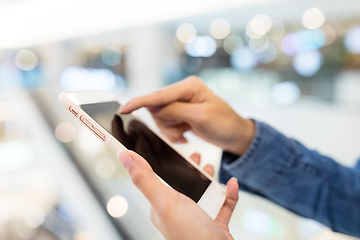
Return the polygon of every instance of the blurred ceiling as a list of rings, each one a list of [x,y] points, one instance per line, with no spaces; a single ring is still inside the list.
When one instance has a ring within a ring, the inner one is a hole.
[[[207,13],[208,17],[214,18],[221,11],[223,16],[227,16],[228,20],[246,23],[254,12],[262,11],[271,17],[275,17],[280,20],[300,20],[302,12],[312,7],[319,7],[324,13],[327,19],[339,13],[348,16],[360,13],[360,0],[354,0],[251,0],[166,0],[64,0],[60,1],[48,0],[0,0],[0,48],[23,48],[53,42],[106,32],[173,20],[178,21],[184,18],[196,20],[198,15]],[[200,23],[207,24],[206,17],[202,15]],[[238,11],[240,7],[244,11]]]
[[[121,0],[64,0],[60,1],[38,0],[0,0],[0,48],[21,48],[51,42],[84,36],[109,31],[123,29],[165,21],[211,12],[267,2],[274,2],[274,0],[244,0],[240,1],[236,0],[184,0],[180,1],[170,0],[133,0],[129,1]]]

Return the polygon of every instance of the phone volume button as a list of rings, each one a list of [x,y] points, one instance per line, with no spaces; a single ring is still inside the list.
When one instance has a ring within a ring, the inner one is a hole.
[[[82,115],[81,117],[80,115],[80,120],[94,133],[104,141],[106,140],[106,138],[105,134],[104,134],[98,129],[88,120]]]

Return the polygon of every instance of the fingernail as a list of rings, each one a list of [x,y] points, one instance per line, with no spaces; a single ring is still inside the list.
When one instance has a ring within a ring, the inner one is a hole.
[[[235,177],[230,177],[232,178],[229,180],[234,181],[237,183],[238,183],[238,179]]]
[[[129,107],[130,102],[129,102],[125,104],[120,107],[118,112],[121,114],[121,112],[122,114],[128,105]]]
[[[123,113],[124,109],[124,106],[126,105],[123,105],[119,108],[118,113],[122,114],[120,113]]]
[[[129,155],[128,151],[124,150],[119,150],[117,153],[117,155],[120,161],[124,167],[128,170],[132,167],[135,163],[134,159]]]

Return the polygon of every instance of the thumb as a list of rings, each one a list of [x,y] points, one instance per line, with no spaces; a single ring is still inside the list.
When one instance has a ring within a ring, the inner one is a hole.
[[[156,206],[158,200],[162,198],[161,196],[169,193],[170,188],[166,187],[155,174],[147,161],[135,152],[126,150],[127,151],[122,151],[118,152],[118,157],[120,161],[123,165],[128,171],[133,183],[143,194],[149,201],[152,205]]]

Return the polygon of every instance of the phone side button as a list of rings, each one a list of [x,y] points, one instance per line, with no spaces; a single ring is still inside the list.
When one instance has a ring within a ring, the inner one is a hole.
[[[78,117],[78,112],[71,106],[70,105],[69,110],[70,112],[77,117]]]
[[[98,129],[88,120],[82,115],[81,117],[80,115],[80,120],[92,131],[99,137],[104,141],[106,140],[106,138],[105,134],[104,134]]]

